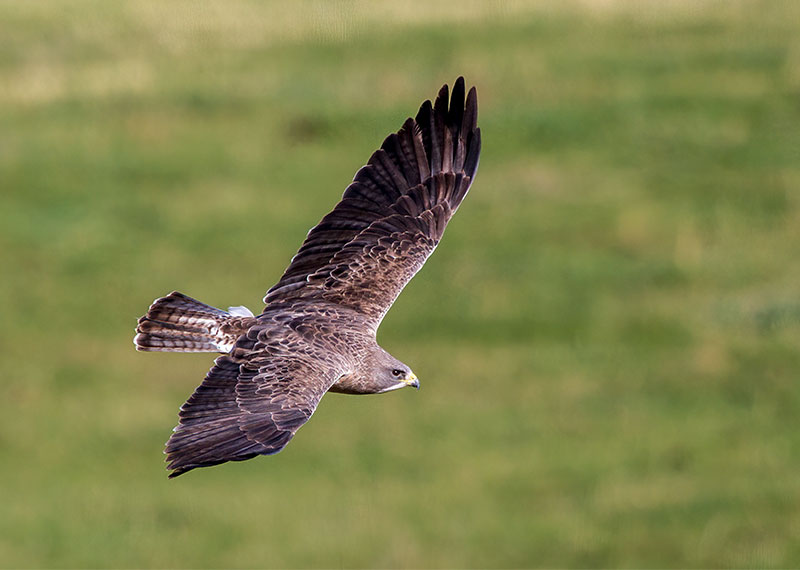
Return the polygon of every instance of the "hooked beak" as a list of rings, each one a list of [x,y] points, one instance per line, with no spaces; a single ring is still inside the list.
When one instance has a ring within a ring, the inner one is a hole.
[[[414,387],[415,389],[419,390],[420,385],[417,376],[413,373],[411,373],[403,382],[408,386]]]

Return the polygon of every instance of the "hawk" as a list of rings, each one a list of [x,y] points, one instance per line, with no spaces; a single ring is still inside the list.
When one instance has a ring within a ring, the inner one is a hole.
[[[388,136],[346,189],[340,202],[310,232],[280,279],[264,296],[265,309],[257,317],[243,306],[220,310],[175,291],[155,301],[138,321],[134,343],[139,351],[222,352],[200,385],[180,409],[179,422],[166,445],[167,467],[172,478],[196,468],[278,453],[310,418],[326,391],[353,394],[383,393],[409,386],[419,389],[419,381],[410,368],[377,345],[376,332],[383,318],[399,294],[436,248],[448,223],[466,195],[478,168],[481,140],[477,119],[477,98],[474,86],[466,96],[463,77],[457,78],[450,95],[448,85],[443,85],[434,103],[425,100],[414,119],[408,118],[398,132]]]

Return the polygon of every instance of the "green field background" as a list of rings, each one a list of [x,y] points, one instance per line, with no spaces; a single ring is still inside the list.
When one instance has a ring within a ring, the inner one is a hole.
[[[800,567],[800,2],[760,1],[391,2],[136,2],[0,2],[0,567]],[[213,355],[136,353],[131,342],[136,321],[153,299],[175,289],[217,306],[245,304],[256,311],[309,229],[331,208],[368,155],[439,87],[460,75],[478,87],[484,152],[476,182],[431,260],[400,297],[378,334],[381,344],[416,371],[423,388],[370,397],[330,395],[290,445],[277,456],[200,470],[168,481],[161,452],[181,405],[205,374]]]

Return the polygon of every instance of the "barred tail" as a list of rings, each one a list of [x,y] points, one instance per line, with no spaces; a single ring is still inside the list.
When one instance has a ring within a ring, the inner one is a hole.
[[[236,340],[252,323],[252,314],[244,313],[241,307],[231,308],[233,314],[205,304],[178,292],[174,292],[153,302],[146,314],[139,319],[134,340],[137,350],[144,351],[197,352],[216,352],[227,353],[232,349]]]

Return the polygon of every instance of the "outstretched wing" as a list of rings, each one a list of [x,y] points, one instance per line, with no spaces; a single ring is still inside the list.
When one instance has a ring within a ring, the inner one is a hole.
[[[278,283],[269,290],[264,300],[267,304],[297,299],[329,301],[359,310],[377,325],[407,283],[422,266],[441,238],[446,225],[466,195],[477,169],[480,150],[480,131],[477,127],[477,98],[474,86],[465,98],[464,80],[460,76],[454,85],[451,98],[447,84],[442,87],[434,104],[427,101],[422,105],[415,119],[409,118],[398,132],[389,136],[356,175],[336,207],[313,228]]]
[[[323,356],[307,352],[285,338],[271,338],[268,328],[254,327],[238,341],[231,355],[219,356],[204,380],[180,410],[180,421],[166,445],[167,462],[172,478],[195,468],[249,459],[257,455],[269,455],[279,452],[313,413],[323,395],[343,373],[338,366]]]

